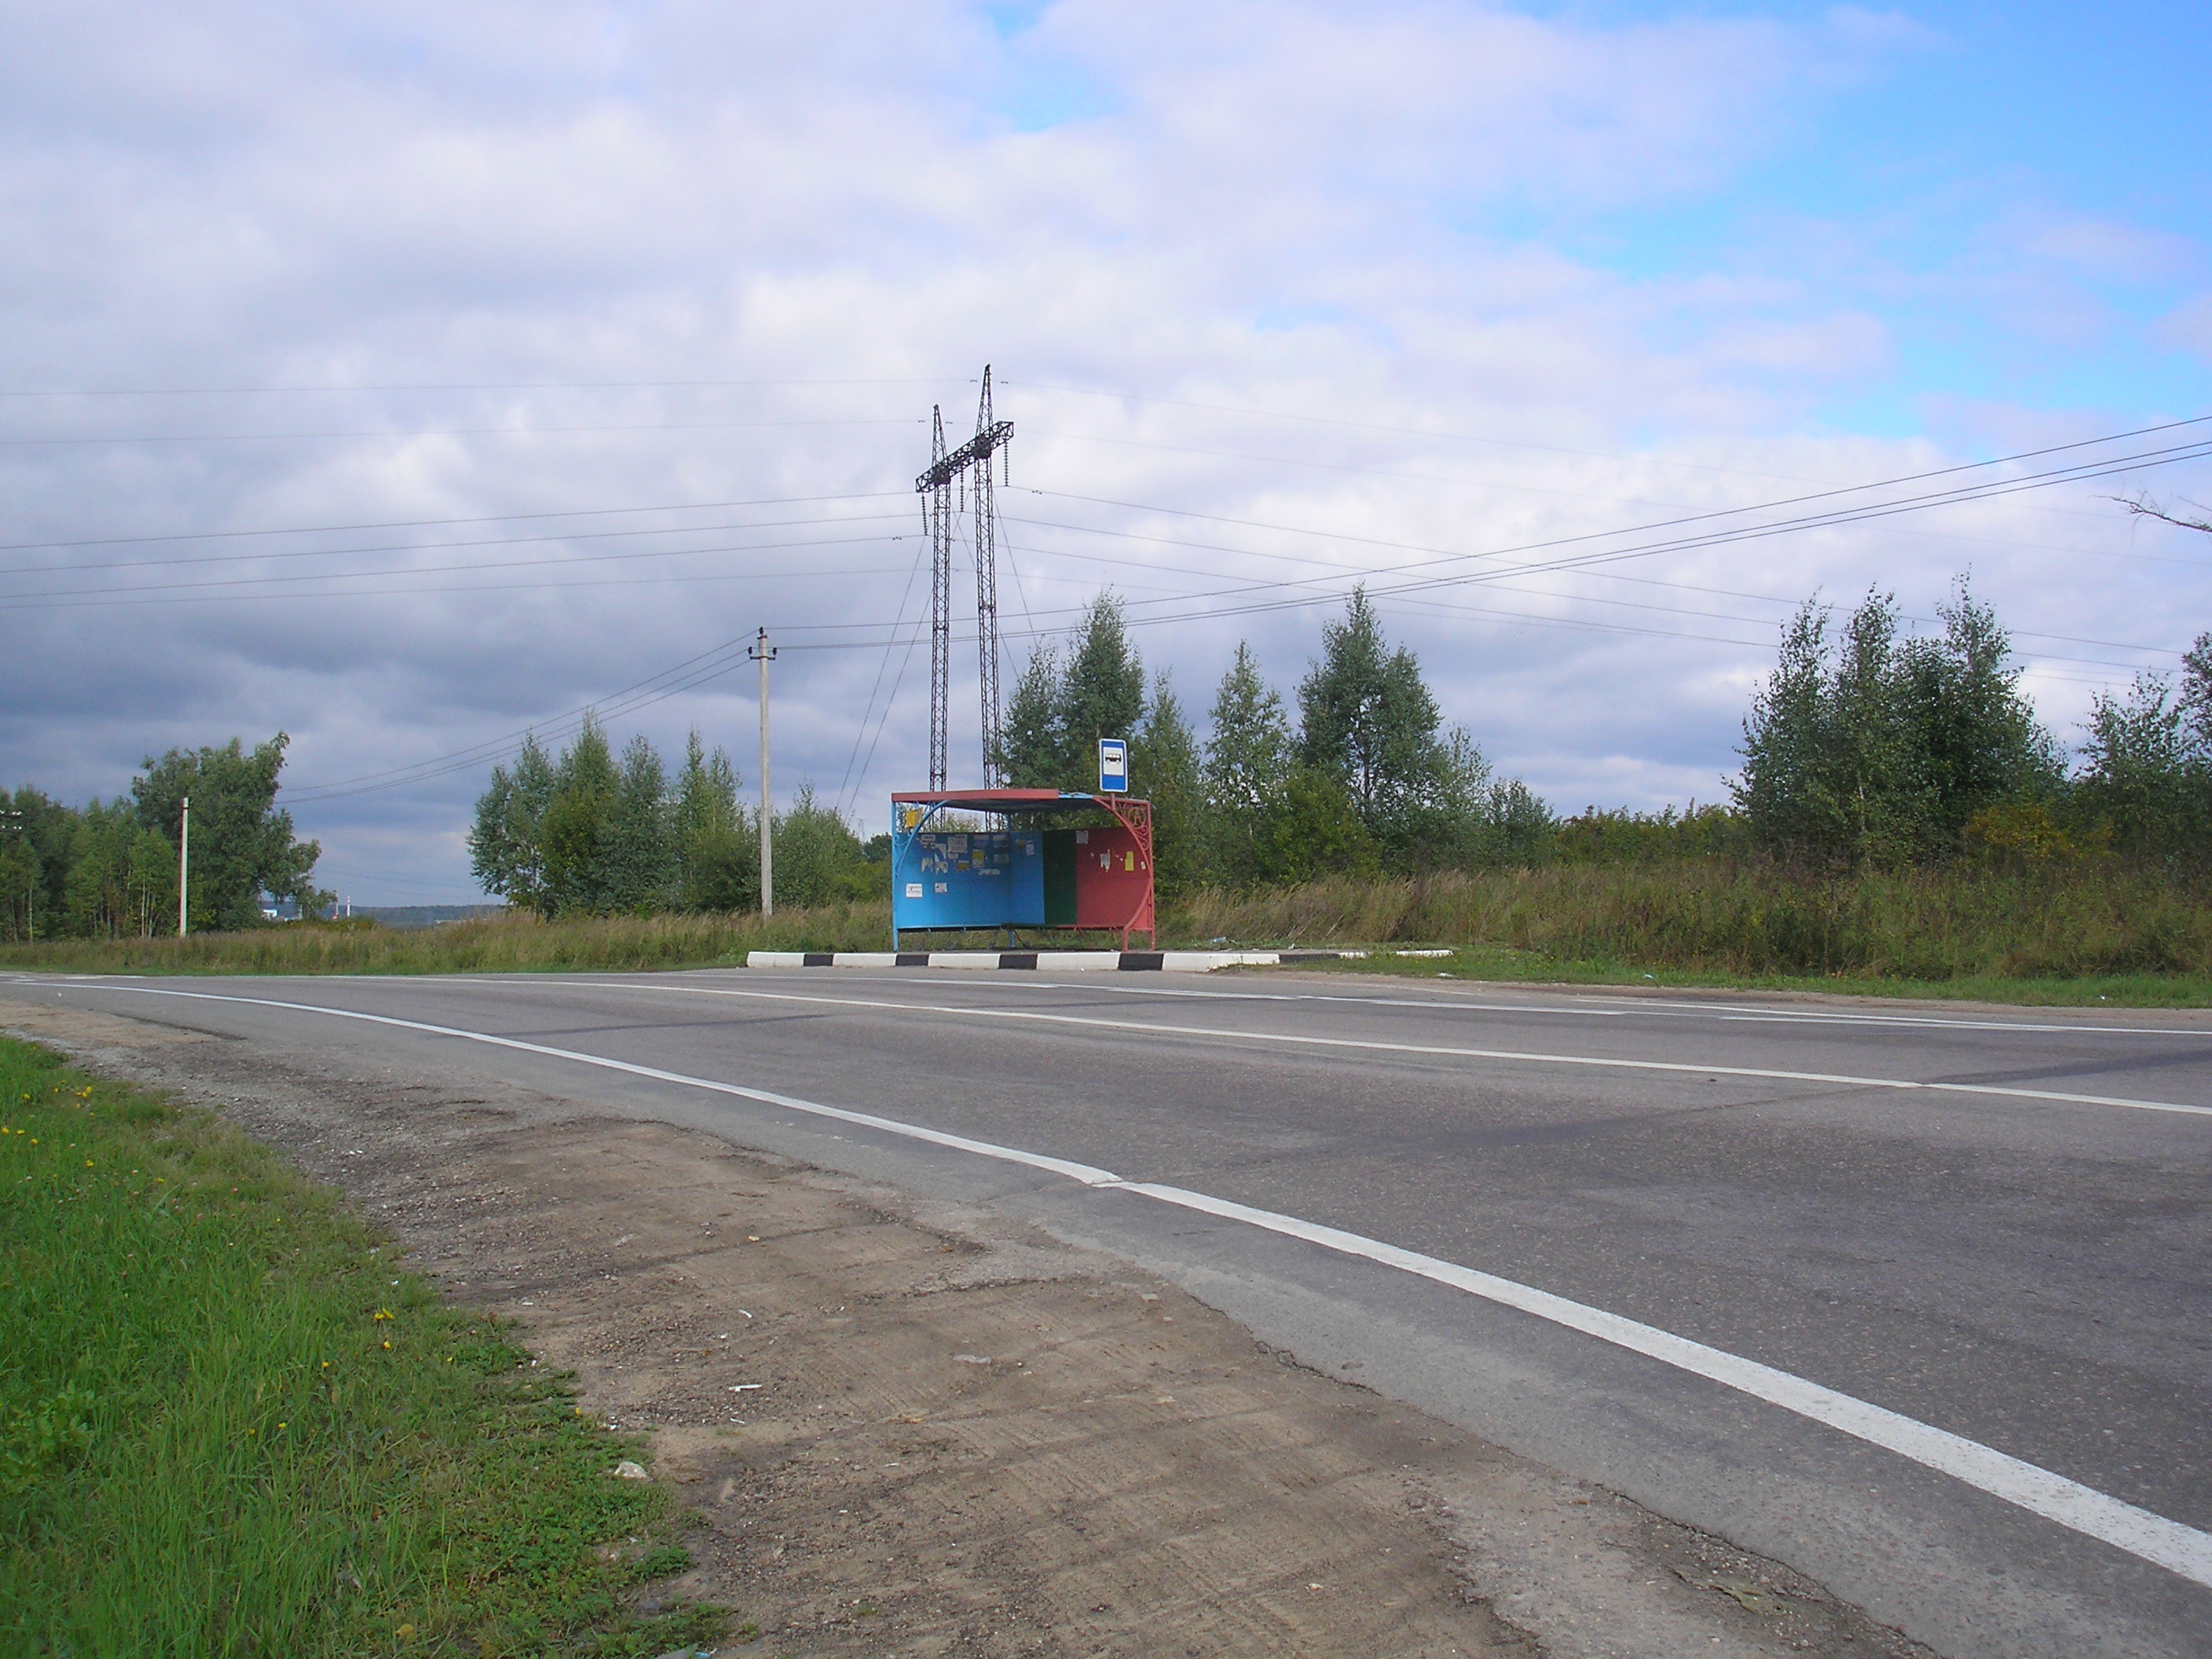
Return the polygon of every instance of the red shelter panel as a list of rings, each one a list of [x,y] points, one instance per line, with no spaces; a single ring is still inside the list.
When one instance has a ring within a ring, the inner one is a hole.
[[[1075,926],[1084,928],[1150,929],[1152,924],[1153,880],[1150,846],[1125,824],[1115,824],[1073,830],[1076,896]]]

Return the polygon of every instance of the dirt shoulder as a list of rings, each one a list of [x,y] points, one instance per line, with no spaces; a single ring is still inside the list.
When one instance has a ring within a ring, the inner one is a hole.
[[[457,1297],[519,1322],[532,1353],[576,1375],[588,1407],[653,1436],[657,1468],[697,1510],[696,1567],[677,1588],[738,1607],[764,1653],[796,1656],[1066,1655],[1721,1656],[1924,1654],[1790,1571],[1505,1453],[1455,1427],[1302,1367],[1166,1283],[985,1212],[942,1206],[738,1150],[711,1136],[601,1115],[589,1102],[513,1091],[469,1096],[428,1079],[341,1075],[307,1052],[283,1054],[141,1021],[0,1001],[0,1026],[219,1109],[318,1176],[338,1183]]]

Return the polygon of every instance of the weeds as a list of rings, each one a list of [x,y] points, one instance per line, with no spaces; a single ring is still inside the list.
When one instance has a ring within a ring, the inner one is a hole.
[[[2197,882],[2185,874],[2092,860],[1820,874],[1749,859],[1711,857],[1443,873],[1420,878],[1328,878],[1298,886],[1238,894],[1207,890],[1163,902],[1160,940],[1166,945],[1425,944],[1455,946],[1509,977],[1634,977],[1644,972],[1710,982],[1819,982],[1849,989],[1929,989],[2012,999],[2201,1002],[2212,989],[2212,908]],[[887,901],[755,915],[622,917],[550,923],[513,915],[416,932],[296,927],[179,939],[61,942],[0,947],[0,963],[92,972],[383,973],[666,969],[740,963],[749,950],[881,951],[890,945]],[[1023,945],[1096,949],[1110,939],[1024,930]],[[933,937],[926,949],[996,945],[995,936]]]
[[[322,1190],[219,1121],[71,1072],[40,1048],[0,1041],[0,1649],[27,1655],[115,1656],[408,1653],[651,1655],[717,1633],[720,1613],[690,1607],[648,1620],[629,1611],[632,1587],[686,1565],[670,1499],[657,1485],[607,1479],[605,1471],[639,1447],[581,1419],[565,1381],[538,1369],[489,1322],[453,1307],[392,1262],[391,1247]]]

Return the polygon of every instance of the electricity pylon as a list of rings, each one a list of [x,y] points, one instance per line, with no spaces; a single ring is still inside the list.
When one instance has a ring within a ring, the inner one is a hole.
[[[999,690],[998,613],[995,577],[995,498],[991,459],[1004,452],[1012,434],[1012,423],[993,419],[990,366],[983,373],[975,434],[957,450],[946,453],[941,406],[933,410],[933,465],[915,480],[931,540],[932,600],[930,788],[941,791],[946,787],[954,493],[956,483],[974,492],[982,763],[984,787],[997,786],[1001,729]]]

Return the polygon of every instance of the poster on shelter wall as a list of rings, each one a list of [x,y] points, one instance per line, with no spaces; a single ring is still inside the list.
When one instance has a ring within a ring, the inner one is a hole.
[[[1045,921],[1041,831],[1030,830],[893,832],[892,866],[893,926],[898,928],[984,928],[1042,925]]]

